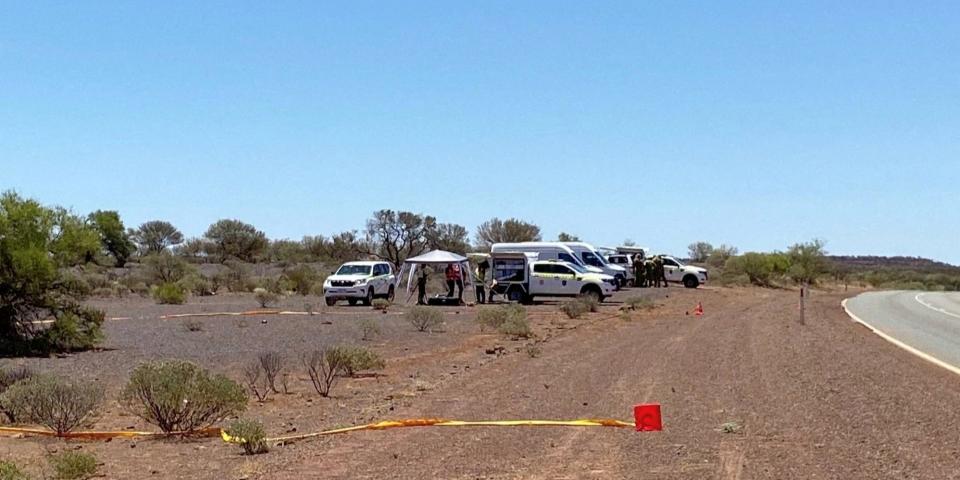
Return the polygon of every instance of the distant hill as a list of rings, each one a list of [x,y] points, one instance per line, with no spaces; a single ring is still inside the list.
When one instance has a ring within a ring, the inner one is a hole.
[[[873,256],[827,256],[835,265],[847,271],[858,272],[882,270],[895,271],[910,271],[931,274],[939,273],[951,275],[960,275],[960,267],[941,262],[919,257],[909,257],[897,256],[893,257]]]

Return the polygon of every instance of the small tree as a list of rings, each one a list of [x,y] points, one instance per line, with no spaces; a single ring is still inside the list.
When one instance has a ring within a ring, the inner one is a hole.
[[[47,208],[32,200],[26,200],[11,192],[0,195],[0,354],[21,354],[27,352],[45,352],[56,348],[56,344],[49,341],[48,335],[53,329],[45,329],[34,320],[53,317],[57,334],[66,334],[68,325],[84,337],[69,340],[69,344],[83,348],[91,341],[99,341],[103,313],[81,305],[89,290],[76,276],[67,273],[67,268],[83,264],[91,259],[100,248],[99,235],[86,222],[63,209]]]
[[[787,253],[790,263],[788,274],[793,280],[799,284],[815,284],[818,279],[827,272],[827,264],[825,246],[825,242],[819,239],[815,239],[805,243],[798,243],[789,247]]]
[[[156,220],[141,224],[137,229],[130,232],[130,236],[137,245],[141,255],[145,255],[155,253],[160,253],[173,246],[178,245],[183,242],[183,236],[181,232],[170,223],[165,221]]]
[[[688,256],[691,262],[700,263],[705,263],[713,253],[714,248],[710,243],[701,241],[690,244],[688,247]]]
[[[64,379],[50,375],[37,375],[16,383],[7,389],[0,398],[0,403],[5,411],[12,412],[13,417],[19,420],[39,424],[51,429],[59,436],[65,435],[83,423],[92,413],[103,397],[103,390],[98,386],[77,380]]]
[[[211,224],[204,236],[212,243],[212,252],[214,256],[220,263],[224,263],[228,260],[235,259],[246,262],[254,262],[266,252],[268,241],[265,234],[251,225],[238,220],[223,219]]]
[[[188,275],[196,272],[196,268],[189,264],[182,258],[174,255],[169,252],[165,251],[163,252],[149,255],[143,258],[142,263],[145,268],[147,277],[151,283],[175,283],[180,281]]]
[[[305,296],[310,294],[313,287],[320,277],[314,269],[307,265],[300,265],[284,272],[283,277],[295,292],[301,295]]]
[[[470,250],[469,237],[467,229],[463,226],[457,224],[447,223],[440,223],[426,230],[427,244],[429,249],[434,250],[443,250],[451,252],[465,253]]]
[[[561,232],[558,236],[557,242],[579,242],[582,240],[578,236],[564,232]]]
[[[513,218],[503,221],[498,218],[494,218],[482,224],[477,228],[476,239],[478,246],[488,248],[495,243],[514,242],[541,241],[540,228],[534,224]]]
[[[398,269],[407,258],[418,255],[424,252],[428,246],[428,233],[436,230],[436,220],[432,217],[405,211],[396,212],[392,210],[379,210],[367,221],[366,234],[366,242],[359,246],[360,252],[390,262]]]
[[[732,245],[722,244],[720,246],[713,248],[710,255],[707,260],[708,264],[715,267],[723,267],[727,262],[731,258],[738,254],[738,249]]]
[[[135,244],[131,241],[117,211],[104,211],[98,210],[90,214],[88,218],[94,229],[98,232],[103,249],[114,258],[116,267],[123,267],[136,248]]]
[[[121,393],[120,403],[133,414],[158,427],[165,433],[179,432],[188,433],[210,426],[230,416],[236,415],[246,409],[247,397],[241,386],[223,375],[213,375],[196,365],[186,361],[173,360],[143,363],[134,370],[128,383]]]

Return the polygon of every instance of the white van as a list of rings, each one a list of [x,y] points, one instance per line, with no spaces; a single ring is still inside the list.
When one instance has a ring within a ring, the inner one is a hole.
[[[616,279],[617,288],[625,286],[627,278],[627,270],[622,266],[610,264],[603,255],[601,255],[597,249],[590,244],[583,242],[564,242],[583,262],[585,265],[597,268],[603,273]]]
[[[537,254],[539,260],[559,260],[568,262],[579,266],[593,273],[604,273],[602,269],[586,265],[574,251],[562,242],[520,242],[518,243],[496,243],[491,246],[491,253],[514,252],[533,253]]]

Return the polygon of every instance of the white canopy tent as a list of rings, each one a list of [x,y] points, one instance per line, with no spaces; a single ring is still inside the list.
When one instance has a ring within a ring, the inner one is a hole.
[[[407,282],[405,290],[408,294],[412,292],[415,284],[414,280],[418,269],[422,265],[436,265],[459,264],[461,268],[462,275],[464,283],[464,289],[475,284],[472,270],[470,267],[468,258],[451,252],[440,250],[434,250],[421,255],[407,259],[402,266],[397,276],[402,285],[403,280],[405,273],[407,276]]]

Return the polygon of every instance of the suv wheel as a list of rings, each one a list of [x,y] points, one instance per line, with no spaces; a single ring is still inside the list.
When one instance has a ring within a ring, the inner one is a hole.
[[[598,287],[591,285],[583,287],[580,294],[581,296],[594,298],[598,302],[602,302],[603,298],[602,293]]]
[[[697,288],[699,285],[699,281],[696,276],[692,275],[688,275],[683,278],[683,285],[687,288]]]
[[[363,305],[367,306],[371,306],[374,298],[374,291],[373,287],[370,287],[367,292],[366,296],[363,300]]]
[[[324,299],[327,306],[331,306],[331,307],[335,305],[337,301],[335,298],[331,298],[329,297]]]
[[[395,287],[392,285],[390,285],[387,296],[387,300],[392,303],[394,301],[395,297]]]

